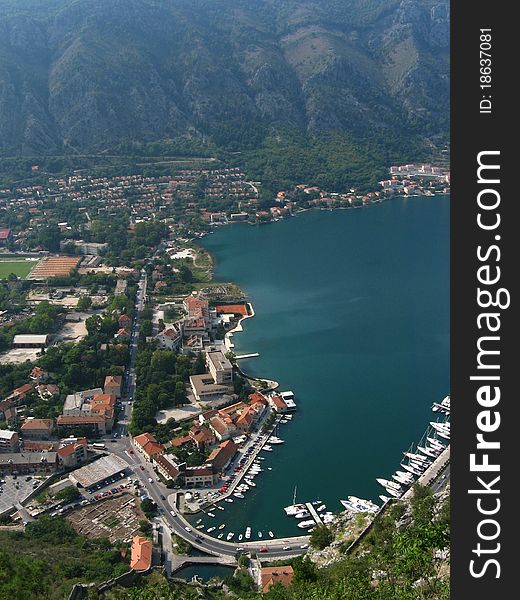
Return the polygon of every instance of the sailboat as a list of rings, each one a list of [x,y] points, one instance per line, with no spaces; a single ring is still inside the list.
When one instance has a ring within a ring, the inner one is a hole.
[[[296,504],[296,500],[297,486],[295,485],[293,496],[293,504],[284,508],[284,510],[288,516],[292,516],[296,515],[296,514],[301,511],[306,509],[305,504],[299,503],[301,504]]]

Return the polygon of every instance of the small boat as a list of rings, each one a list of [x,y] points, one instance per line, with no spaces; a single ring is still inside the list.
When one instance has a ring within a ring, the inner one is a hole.
[[[230,498],[226,498],[223,500],[229,503],[233,503],[233,499]]]
[[[204,524],[200,524],[195,526],[197,527],[195,528],[199,529],[203,529],[205,526]]]
[[[218,539],[222,539],[224,535],[225,534],[221,533],[217,536]]]
[[[309,511],[304,509],[304,510],[299,511],[294,515],[293,516],[297,519],[308,518],[310,515]]]
[[[215,505],[216,508],[222,511],[226,510],[224,508],[224,507],[217,505]]]
[[[238,498],[244,499],[242,498],[246,497],[241,493],[239,492],[235,492],[233,495]]]
[[[446,448],[445,447],[438,439],[430,437],[427,437],[427,440],[430,444],[432,446],[439,449],[441,451],[442,451]]]
[[[228,541],[232,539],[235,534],[233,533],[235,532],[229,532],[226,537],[226,541],[227,539]]]
[[[202,520],[200,517],[196,522],[196,524],[198,524],[202,522]]]
[[[211,512],[209,512],[208,511],[207,516],[214,518],[215,516],[215,514]]]
[[[225,528],[226,526],[224,523],[222,524],[217,528],[220,530]]]
[[[314,526],[316,521],[312,520],[301,521],[297,526],[303,529],[307,529]]]
[[[272,452],[273,450],[271,446],[267,446],[267,445],[263,447],[263,450],[268,452]]]
[[[256,487],[256,484],[252,481],[248,479],[245,479],[246,484],[250,486],[251,487]]]
[[[267,467],[267,470],[272,471],[273,470],[272,467]]]
[[[262,538],[263,535],[262,532],[258,532],[258,538]]]
[[[284,510],[288,516],[293,516],[298,512],[305,509],[305,504],[294,504],[284,508]]]
[[[326,506],[324,504],[320,506],[316,509],[318,511],[316,512],[321,512],[325,510],[326,510]]]
[[[209,529],[208,527],[207,533],[210,533],[216,529],[216,527],[210,527]]]
[[[251,535],[251,527],[247,527],[245,533],[245,539],[250,539]]]
[[[269,531],[268,534],[271,538],[274,538],[274,533],[271,531]]]
[[[398,490],[401,489],[401,485],[397,483],[384,479],[380,478],[376,478],[376,481],[381,485],[386,488],[387,487]]]
[[[241,534],[239,534],[238,539],[240,542],[243,538],[243,535]]]

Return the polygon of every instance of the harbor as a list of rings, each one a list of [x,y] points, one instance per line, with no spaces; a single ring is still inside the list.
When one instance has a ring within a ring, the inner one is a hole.
[[[349,493],[381,505],[379,494],[390,496],[375,480],[378,476],[389,480],[396,469],[406,472],[397,461],[413,439],[420,440],[425,424],[441,415],[430,411],[432,403],[440,402],[449,387],[449,318],[447,285],[449,198],[440,197],[400,199],[361,211],[309,212],[292,219],[260,228],[241,226],[222,228],[203,240],[202,245],[216,256],[215,277],[221,281],[236,281],[255,305],[255,318],[242,322],[243,331],[233,336],[233,352],[238,355],[258,353],[257,357],[239,360],[240,369],[252,377],[276,380],[282,389],[294,389],[299,410],[290,423],[280,423],[278,436],[286,442],[260,454],[263,471],[253,481],[257,484],[231,503],[223,502],[225,521],[237,535],[250,526],[254,537],[261,530],[264,538],[270,529],[277,536],[298,535],[297,520],[286,516],[282,508],[292,503],[294,486],[298,485],[298,501],[322,500],[333,513],[343,509],[339,500],[348,500]],[[327,259],[337,252],[353,258],[339,265]],[[423,243],[411,255],[409,238],[419,235]],[[296,251],[305,261],[280,260],[280,256],[292,256]],[[372,231],[370,244],[362,233],[362,229]],[[412,303],[409,292],[412,288],[415,295]],[[309,293],[309,278],[314,283]]]

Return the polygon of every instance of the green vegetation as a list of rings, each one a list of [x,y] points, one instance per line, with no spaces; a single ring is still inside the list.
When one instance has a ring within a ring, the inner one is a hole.
[[[154,431],[154,427],[159,427],[159,434],[168,434],[158,426],[155,417],[158,410],[185,403],[186,399],[185,384],[188,380],[191,373],[191,363],[189,358],[173,351],[156,349],[155,344],[151,343],[141,342],[136,362],[136,374],[139,385],[136,392],[129,431],[134,435],[147,431]],[[169,425],[174,426],[174,421]]]
[[[78,499],[81,495],[78,489],[74,486],[69,486],[61,490],[55,494],[54,498],[58,500],[63,500],[67,504],[73,502]]]
[[[311,534],[310,542],[313,547],[322,550],[326,547],[330,545],[334,539],[334,535],[331,531],[326,525],[321,524],[315,526]]]
[[[18,278],[24,279],[29,273],[35,265],[37,263],[33,261],[6,261],[0,260],[0,279],[8,279],[10,275],[14,275]]]
[[[62,519],[44,516],[26,526],[25,532],[12,532],[0,531],[0,598],[9,598],[15,600],[62,600],[68,597],[75,582],[102,582],[128,571],[128,564],[122,560],[119,550],[113,547],[107,539],[88,539],[76,534],[67,522]]]
[[[142,501],[140,505],[141,509],[147,518],[150,519],[154,517],[157,513],[157,505],[150,499],[147,498]]]

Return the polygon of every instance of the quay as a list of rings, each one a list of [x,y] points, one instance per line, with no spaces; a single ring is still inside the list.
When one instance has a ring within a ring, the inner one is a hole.
[[[445,449],[422,475],[417,481],[421,486],[429,486],[434,481],[450,462],[450,444]],[[406,500],[409,499],[413,496],[413,488],[409,488],[401,498]]]
[[[305,505],[307,509],[318,526],[319,525],[323,524],[321,518],[315,509],[313,505],[309,502],[310,503],[305,503]]]
[[[251,455],[240,471],[236,475],[234,481],[230,484],[229,489],[218,498],[213,501],[202,506],[201,510],[217,503],[232,495],[239,484],[246,475],[255,460],[266,444],[278,425],[282,417],[278,416],[269,431],[262,435],[260,443],[255,451],[251,453]]]
[[[211,556],[199,556],[177,555],[173,555],[171,566],[171,574],[173,574],[187,566],[201,564],[220,565],[233,567],[236,566],[236,561],[234,557],[229,555]]]

